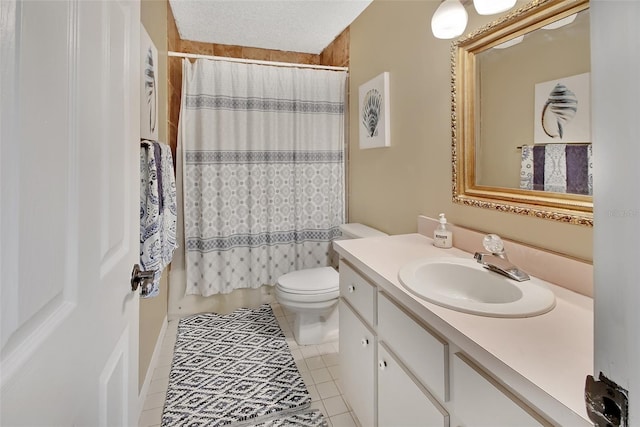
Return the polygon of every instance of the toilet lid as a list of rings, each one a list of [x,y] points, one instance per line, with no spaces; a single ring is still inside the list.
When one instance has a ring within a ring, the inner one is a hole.
[[[322,267],[320,268],[314,268],[295,271],[285,274],[278,279],[278,286],[283,290],[290,293],[309,294],[327,293],[339,289],[339,275],[337,271],[331,267]]]

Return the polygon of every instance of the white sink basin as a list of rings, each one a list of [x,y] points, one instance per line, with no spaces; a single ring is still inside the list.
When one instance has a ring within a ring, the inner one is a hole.
[[[493,317],[530,317],[548,312],[555,307],[555,296],[546,283],[534,277],[524,282],[517,282],[485,268],[474,259],[447,257],[437,257],[416,260],[403,266],[399,273],[400,283],[413,294],[432,303],[462,312]]]

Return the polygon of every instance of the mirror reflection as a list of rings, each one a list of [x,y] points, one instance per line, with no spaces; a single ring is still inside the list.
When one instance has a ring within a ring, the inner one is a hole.
[[[452,153],[453,201],[461,204],[589,226],[593,225],[592,173],[594,160],[592,156],[590,126],[590,34],[588,0],[535,0],[452,43]]]
[[[476,185],[592,195],[589,76],[590,67],[589,12],[585,10],[561,20],[525,34],[477,54],[476,61],[478,80],[476,96],[479,109],[476,138]]]

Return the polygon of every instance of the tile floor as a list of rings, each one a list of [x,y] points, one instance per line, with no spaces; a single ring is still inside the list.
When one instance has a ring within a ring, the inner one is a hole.
[[[285,313],[277,302],[271,301],[271,305],[274,312],[286,337],[299,370],[307,386],[312,399],[311,407],[320,409],[326,417],[329,427],[355,427],[359,425],[342,396],[340,381],[338,354],[339,347],[337,341],[319,345],[299,346],[293,338],[291,326],[293,320],[289,313]],[[170,322],[163,342],[157,365],[154,372],[139,423],[140,427],[160,426],[174,346],[176,339],[178,320]]]

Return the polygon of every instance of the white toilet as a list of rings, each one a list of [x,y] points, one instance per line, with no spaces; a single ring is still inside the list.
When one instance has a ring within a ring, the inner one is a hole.
[[[275,297],[281,306],[294,314],[293,333],[297,343],[301,345],[317,344],[337,339],[338,333],[338,313],[337,304],[339,296],[339,274],[333,267],[321,267],[295,271],[285,274],[278,278],[275,288]],[[341,224],[342,239],[347,239],[382,236],[388,235],[359,223]]]

